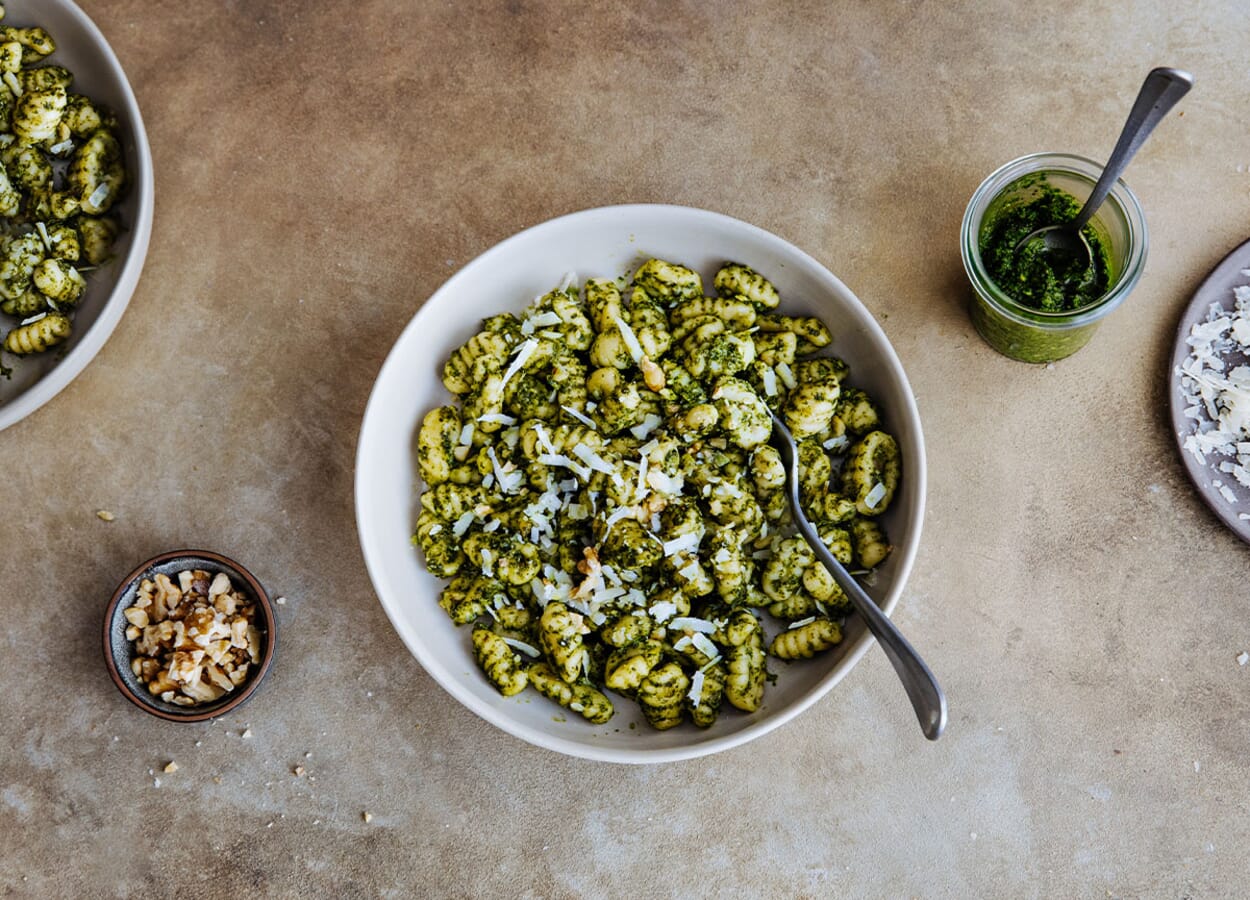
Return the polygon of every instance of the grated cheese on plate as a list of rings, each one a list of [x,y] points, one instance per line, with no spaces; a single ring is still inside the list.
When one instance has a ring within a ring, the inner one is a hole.
[[[1220,302],[1212,303],[1204,320],[1192,325],[1186,342],[1191,349],[1187,357],[1175,370],[1186,405],[1183,415],[1194,420],[1192,430],[1182,436],[1182,446],[1202,467],[1210,466],[1232,477],[1243,488],[1250,488],[1250,327],[1250,285],[1239,285],[1232,288],[1233,306],[1228,310]],[[1234,486],[1219,480],[1211,480],[1210,485],[1229,505],[1238,506],[1240,498]],[[1219,462],[1208,457],[1226,457]]]

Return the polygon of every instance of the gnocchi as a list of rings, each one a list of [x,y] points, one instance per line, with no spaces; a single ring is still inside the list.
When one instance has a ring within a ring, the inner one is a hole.
[[[116,120],[109,111],[75,90],[73,74],[61,66],[38,64],[57,49],[53,37],[40,27],[21,28],[0,26],[0,175],[0,233],[0,312],[20,320],[8,329],[0,346],[17,356],[43,352],[71,338],[73,311],[80,304],[87,287],[86,271],[108,261],[121,227],[110,211],[126,189],[127,175]]]
[[[472,651],[486,679],[507,697],[530,688],[597,725],[612,718],[615,695],[636,705],[652,728],[712,727],[725,707],[751,714],[764,704],[770,659],[807,659],[838,645],[849,601],[793,527],[786,493],[787,472],[773,446],[770,409],[784,417],[800,441],[800,499],[827,546],[842,562],[872,570],[891,552],[879,517],[893,501],[901,474],[899,449],[872,397],[848,384],[850,368],[838,358],[811,356],[834,340],[820,319],[780,315],[781,296],[767,278],[745,265],[727,262],[710,281],[717,293],[705,294],[701,274],[677,263],[651,258],[629,278],[569,281],[542,295],[520,314],[494,315],[445,361],[442,381],[455,400],[428,411],[416,436],[416,467],[425,486],[413,536],[431,573],[450,580],[438,602],[457,625],[472,625]],[[787,624],[770,641],[765,621]]]

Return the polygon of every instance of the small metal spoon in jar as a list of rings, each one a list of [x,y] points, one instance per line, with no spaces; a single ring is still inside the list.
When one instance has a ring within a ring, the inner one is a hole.
[[[1093,253],[1082,231],[1102,203],[1133,157],[1160,121],[1192,87],[1193,79],[1189,73],[1173,68],[1156,68],[1148,74],[1132,107],[1112,154],[1091,193],[1076,217],[1069,222],[1046,226],[1035,230],[1023,238],[1014,248],[1017,254],[1034,240],[1042,242],[1039,250],[1057,262],[1052,268],[1070,273],[1077,271],[1091,275],[1093,268]]]
[[[800,506],[798,456],[793,437],[785,423],[770,410],[773,423],[774,443],[786,468],[790,502],[794,521],[802,536],[850,600],[870,631],[879,642],[901,680],[916,713],[925,736],[931,740],[938,740],[947,723],[947,707],[945,697],[935,677],[915,650],[845,568],[833,555],[821,539]]]

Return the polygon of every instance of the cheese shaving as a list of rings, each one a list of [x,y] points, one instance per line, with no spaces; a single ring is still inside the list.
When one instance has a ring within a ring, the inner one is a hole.
[[[691,552],[696,550],[700,542],[700,536],[696,533],[688,533],[663,543],[664,555],[670,557],[683,552]]]
[[[686,631],[704,633],[708,634],[713,633],[717,630],[717,626],[712,622],[706,619],[691,617],[679,617],[673,619],[670,624],[670,627],[679,631]]]
[[[589,480],[591,473],[589,469],[579,465],[568,457],[560,454],[542,454],[535,460],[541,464],[552,466],[561,466],[569,469],[585,480]]]
[[[886,488],[881,482],[877,482],[864,498],[865,505],[870,509],[875,509],[886,494]]]
[[[616,325],[635,364],[638,364],[644,355],[642,348],[635,334],[628,324],[617,314],[613,313],[611,316],[612,320]]]
[[[457,537],[461,537],[468,529],[475,518],[475,514],[471,512],[466,512],[456,520],[452,528],[453,534]]]
[[[583,461],[591,469],[609,475],[617,475],[615,469],[597,453],[582,443],[578,443],[572,449],[573,454]]]
[[[690,690],[687,696],[694,704],[697,710],[702,698],[702,690],[705,678],[704,672],[700,670],[695,672],[691,679],[691,685]]]
[[[590,418],[570,407],[561,405],[561,409],[580,422],[593,430],[597,430],[597,426]]]
[[[516,424],[517,418],[501,413],[487,413],[477,418],[475,421],[489,423],[497,423],[506,426],[510,426]]]
[[[525,364],[537,349],[538,345],[537,341],[533,339],[529,339],[521,344],[513,361],[505,372],[501,388],[507,384],[510,380]]]
[[[696,632],[692,637],[693,644],[701,653],[710,658],[717,656],[719,652],[715,644],[703,633]]]
[[[789,365],[781,361],[776,367],[776,374],[780,377],[787,389],[792,390],[796,388],[797,382]]]
[[[812,623],[816,620],[815,616],[805,618],[795,621],[788,626],[788,630],[794,630]]]
[[[674,603],[667,601],[661,601],[651,606],[647,611],[657,622],[662,624],[676,614],[678,607]]]
[[[761,373],[761,380],[766,395],[771,397],[777,395],[777,379],[775,371],[770,367],[765,367]]]
[[[535,433],[536,438],[547,454],[556,455],[557,451],[548,436],[543,426],[540,422],[534,422],[532,427]]]
[[[517,650],[532,658],[539,658],[541,654],[539,650],[527,643],[522,641],[507,637],[502,637],[505,643]]]
[[[87,202],[89,206],[99,209],[108,197],[111,191],[110,185],[106,182],[101,182],[96,188],[89,197]]]
[[[639,440],[646,440],[662,423],[662,418],[653,414],[647,414],[641,423],[629,429],[633,436]]]

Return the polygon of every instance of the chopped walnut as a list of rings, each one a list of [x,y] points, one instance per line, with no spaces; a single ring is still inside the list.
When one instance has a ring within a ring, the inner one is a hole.
[[[176,584],[163,572],[141,582],[134,604],[122,612],[129,625],[125,636],[135,644],[136,657],[131,662],[131,671],[146,684],[149,692],[165,701],[183,706],[212,702],[243,685],[254,664],[259,663],[261,636],[256,626],[257,608],[247,595],[235,588],[227,574],[194,569],[178,572]]]

